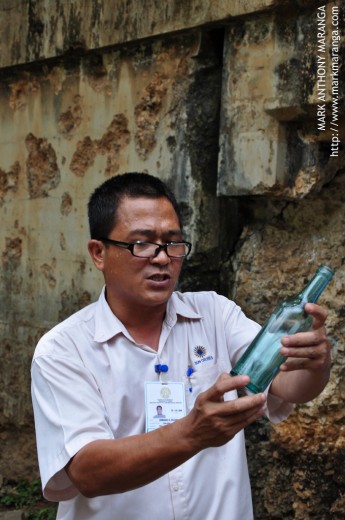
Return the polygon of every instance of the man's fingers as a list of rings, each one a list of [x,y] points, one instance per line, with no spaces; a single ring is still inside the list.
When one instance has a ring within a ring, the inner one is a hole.
[[[292,355],[292,350],[296,351],[304,347],[310,347],[317,346],[323,343],[328,341],[326,331],[324,327],[316,329],[306,332],[297,333],[290,336],[284,336],[282,339],[282,347],[283,347],[281,351],[282,355],[287,356]]]
[[[243,415],[249,416],[257,411],[262,407],[263,407],[266,400],[265,394],[259,393],[261,394],[250,395],[244,396],[234,400],[226,401],[222,406],[220,413],[220,415],[225,416],[230,416]]]
[[[224,421],[227,423],[228,427],[234,428],[235,427],[238,431],[253,422],[264,414],[265,409],[264,405],[265,401],[265,397],[263,396],[258,399],[258,404],[253,405],[253,400],[246,408],[242,409],[237,412],[232,411],[232,413],[224,416]],[[244,397],[240,400],[245,399]]]
[[[328,340],[324,324],[327,317],[327,311],[322,307],[316,304],[307,303],[305,307],[306,312],[314,317],[312,329],[310,331],[298,333],[290,336],[284,336],[282,339],[282,346],[280,353],[287,358],[286,362],[279,368],[283,372],[304,369],[320,369],[330,364],[330,344]]]
[[[250,424],[263,415],[265,406],[266,396],[263,394],[249,395],[229,400],[224,400],[224,394],[229,391],[236,390],[245,386],[251,379],[247,376],[237,376],[233,377],[225,373],[220,375],[214,384],[207,390],[198,395],[193,408],[186,418],[194,444],[200,446],[200,450],[211,446],[219,446],[227,442],[243,428]]]
[[[224,401],[223,397],[224,393],[237,388],[241,388],[250,381],[249,376],[242,376],[230,377],[226,374],[220,376],[214,385],[209,389],[199,395],[196,401],[196,409],[207,409],[207,414],[209,417],[216,416],[227,421],[231,419],[231,423],[235,424],[243,420],[245,421],[250,418],[253,414],[257,414],[264,407],[266,399],[265,394],[248,395],[235,399]]]
[[[226,373],[222,373],[211,387],[203,393],[205,400],[212,401],[216,402],[223,401],[223,395],[227,392],[245,387],[249,383],[250,379],[248,376],[242,375],[233,377]]]

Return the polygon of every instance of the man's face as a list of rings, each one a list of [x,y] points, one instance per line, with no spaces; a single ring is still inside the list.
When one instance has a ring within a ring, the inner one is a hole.
[[[123,310],[131,308],[135,309],[145,306],[165,306],[175,287],[181,268],[183,259],[169,258],[163,250],[154,258],[142,258],[134,257],[128,250],[112,245],[106,247],[102,245],[102,259],[100,264],[96,266],[103,272],[107,289],[107,299],[114,312],[121,306]],[[162,244],[171,241],[178,241],[182,239],[178,218],[172,204],[165,198],[151,198],[143,197],[133,198],[125,197],[121,201],[117,211],[117,223],[107,238],[123,242],[146,241]]]

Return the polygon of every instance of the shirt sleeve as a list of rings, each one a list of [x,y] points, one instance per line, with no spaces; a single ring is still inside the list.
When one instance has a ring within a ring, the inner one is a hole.
[[[267,398],[265,415],[271,422],[275,424],[280,422],[284,420],[289,416],[295,406],[291,403],[286,401],[276,396],[275,396],[269,392],[270,385],[265,391]]]
[[[44,496],[49,500],[56,501],[71,499],[78,494],[78,490],[72,484],[64,468],[69,461],[83,446],[97,439],[113,439],[113,434],[106,419],[107,415],[97,384],[92,376],[82,363],[78,364],[73,360],[51,355],[35,357],[32,367],[32,398],[34,411],[38,457]]]

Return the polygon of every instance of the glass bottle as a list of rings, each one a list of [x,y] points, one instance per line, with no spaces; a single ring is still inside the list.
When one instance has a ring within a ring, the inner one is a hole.
[[[334,275],[334,271],[326,266],[320,266],[317,270],[315,275],[299,294],[293,297],[287,299],[278,305],[268,320],[264,325],[230,373],[232,375],[248,375],[250,378],[250,383],[246,386],[251,392],[256,393],[263,392],[278,372],[280,365],[287,359],[279,353],[282,347],[281,338],[284,336],[306,331],[310,329],[314,318],[304,311],[305,304],[309,302],[315,303]]]

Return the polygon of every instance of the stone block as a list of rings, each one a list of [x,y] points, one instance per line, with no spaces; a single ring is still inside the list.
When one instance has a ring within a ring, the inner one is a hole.
[[[25,520],[25,516],[23,512],[20,510],[14,510],[12,511],[0,512],[0,520]]]
[[[337,106],[344,106],[344,85],[338,88],[338,80],[333,75],[333,85],[331,79],[336,59],[331,54],[340,55],[342,44],[334,40],[335,28],[333,23],[334,13],[340,13],[339,8],[329,3],[312,9],[296,11],[295,15],[278,9],[270,13],[231,24],[226,33],[222,98],[218,184],[218,195],[238,196],[245,195],[265,195],[283,198],[301,198],[311,191],[320,189],[338,170],[342,147],[337,147],[338,154],[333,154],[333,142],[339,142],[345,134],[345,123],[338,117]],[[325,61],[326,89],[321,89],[321,69],[316,66],[321,58]],[[327,121],[323,124],[321,109]]]
[[[208,24],[221,24],[230,18],[271,8],[277,0],[253,0],[245,2],[238,0],[183,0],[160,3],[153,0],[103,0],[96,2],[67,2],[63,0],[54,0],[54,10],[49,0],[16,0],[15,5],[12,0],[0,0],[0,42],[1,46],[0,61],[0,68],[51,58],[76,51],[82,52],[141,40],[161,35],[167,35],[180,31],[192,30]]]

